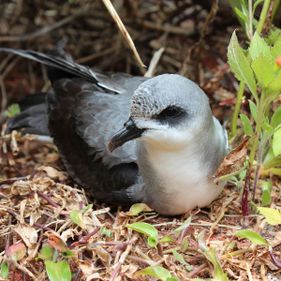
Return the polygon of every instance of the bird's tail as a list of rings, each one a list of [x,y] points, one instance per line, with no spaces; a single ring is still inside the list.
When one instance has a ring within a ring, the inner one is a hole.
[[[108,81],[106,76],[94,71],[90,68],[76,63],[68,56],[66,54],[62,55],[60,52],[59,56],[50,54],[46,54],[30,50],[25,50],[10,48],[0,48],[0,52],[11,53],[46,65],[48,68],[48,75],[51,81],[52,82],[59,79],[63,78],[78,77],[82,78],[97,85],[102,88],[110,91],[115,93],[119,93],[118,85],[115,85]]]
[[[82,78],[102,88],[115,93],[119,93],[118,85],[108,79],[106,75],[95,71],[86,66],[80,65],[76,63],[72,60],[71,56],[65,53],[62,45],[58,45],[50,54],[46,54],[30,50],[25,50],[9,48],[0,48],[0,52],[11,53],[43,64],[47,66],[49,80],[53,83],[58,80],[65,78],[74,78],[72,77]],[[23,132],[41,135],[49,135],[48,122],[48,104],[50,105],[55,100],[55,96],[50,90],[50,93],[33,95],[25,98],[18,103],[21,110],[19,114],[9,120],[7,124],[7,128],[6,132],[10,132],[13,130],[22,130]],[[46,95],[48,100],[46,102]]]

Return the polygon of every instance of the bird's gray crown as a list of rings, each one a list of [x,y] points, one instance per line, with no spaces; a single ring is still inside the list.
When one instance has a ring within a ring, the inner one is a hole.
[[[191,116],[195,113],[197,115],[204,112],[210,115],[210,109],[207,96],[204,93],[194,82],[182,76],[175,74],[163,74],[148,80],[144,82],[136,89],[131,102],[131,117],[150,118],[159,114],[168,107],[173,106],[181,108],[187,112]]]

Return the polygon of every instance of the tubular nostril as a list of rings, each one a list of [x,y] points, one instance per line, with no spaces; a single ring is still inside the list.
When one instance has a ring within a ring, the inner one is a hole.
[[[128,121],[124,123],[124,127],[128,128],[129,127],[134,127],[135,125],[135,123],[132,118],[128,118],[130,119]]]

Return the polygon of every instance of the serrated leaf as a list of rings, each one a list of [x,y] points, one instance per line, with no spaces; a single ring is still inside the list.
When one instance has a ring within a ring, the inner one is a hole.
[[[265,56],[261,55],[258,57],[254,59],[251,65],[251,66],[254,71],[256,78],[260,86],[264,87],[268,87],[271,82],[274,81],[275,76],[274,65],[273,61],[271,59],[267,59]]]
[[[264,238],[259,234],[254,231],[247,229],[243,229],[245,230],[240,230],[235,233],[236,236],[241,238],[245,238],[251,241],[253,244],[258,245],[267,245],[268,243],[265,238]]]
[[[250,136],[252,136],[254,132],[253,133],[253,129],[250,121],[248,117],[244,114],[240,114],[240,119],[242,123],[243,127],[243,128],[245,135]]]
[[[135,203],[137,204],[133,204],[130,208],[130,209],[126,214],[129,216],[136,216],[140,214],[142,212],[148,212],[153,210],[145,204],[143,203]]]
[[[273,62],[273,59],[270,48],[267,44],[265,40],[262,38],[260,36],[258,32],[255,32],[255,33],[251,41],[251,43],[249,49],[249,53],[251,57],[252,60],[254,61],[261,56],[263,56],[264,57],[266,61]]]
[[[156,228],[150,224],[142,222],[137,222],[132,224],[127,225],[127,227],[133,230],[148,236],[148,242],[150,245],[154,245],[155,247],[158,241],[158,232]]]
[[[277,156],[281,154],[281,126],[280,128],[276,130],[273,136],[272,147],[274,155]]]
[[[0,277],[3,279],[7,279],[9,275],[9,267],[7,263],[8,262],[3,261],[0,266]]]
[[[248,100],[249,104],[250,111],[252,116],[256,123],[257,119],[257,108],[255,104],[250,100]]]
[[[136,277],[146,275],[144,276],[148,276],[159,279],[162,281],[168,281],[179,280],[173,276],[172,275],[168,270],[160,266],[149,266],[135,273],[135,275]]]
[[[281,106],[279,106],[275,112],[273,114],[271,118],[271,123],[270,123],[273,128],[275,128],[279,125],[281,124]]]
[[[262,205],[265,206],[270,205],[271,201],[271,192],[272,186],[271,182],[267,182],[263,181],[261,185],[262,189]]]
[[[46,269],[48,277],[49,277],[50,281],[71,281],[71,273],[69,264],[65,261],[56,262],[50,261],[46,261],[45,264]]]
[[[235,31],[234,31],[232,35],[228,49],[227,56],[228,54],[228,62],[232,71],[235,75],[238,80],[244,82],[248,87],[251,92],[255,97],[257,100],[256,83],[253,72],[250,66],[250,64],[244,53],[244,50],[240,47]]]
[[[263,207],[258,207],[258,211],[265,217],[267,223],[271,225],[277,225],[281,224],[281,212],[279,210],[271,208]]]
[[[54,253],[54,249],[50,246],[48,245],[46,245],[42,247],[39,253],[38,258],[39,258],[46,261],[47,260],[52,260],[53,258]]]
[[[73,222],[77,225],[81,227],[83,229],[85,229],[85,224],[83,220],[83,216],[81,211],[79,210],[73,210],[72,212],[71,210],[70,217],[72,221]]]

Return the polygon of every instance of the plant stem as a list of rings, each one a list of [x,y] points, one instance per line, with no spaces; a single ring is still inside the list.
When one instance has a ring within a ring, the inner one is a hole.
[[[252,39],[253,35],[253,5],[252,0],[248,0],[248,6],[249,16],[249,20],[248,24],[249,26],[248,35],[250,40]]]
[[[263,6],[260,16],[256,31],[259,33],[261,33],[263,29],[264,24],[266,19],[267,14],[270,4],[271,0],[265,0]]]
[[[237,132],[237,127],[238,117],[240,110],[243,99],[243,96],[245,88],[245,84],[244,82],[240,82],[240,83],[237,95],[236,102],[232,118],[231,133],[231,138],[235,137]]]

